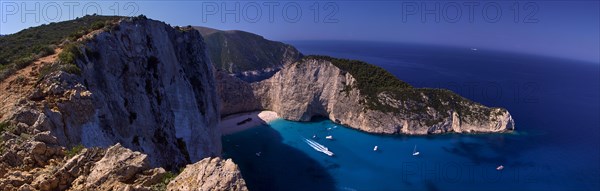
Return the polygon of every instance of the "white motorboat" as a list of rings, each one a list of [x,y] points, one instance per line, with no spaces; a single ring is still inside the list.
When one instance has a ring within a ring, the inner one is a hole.
[[[375,146],[373,149],[373,151],[378,151],[378,146]]]
[[[504,169],[504,167],[505,166],[501,165],[497,167],[496,170],[500,171]]]
[[[321,152],[329,156],[334,156],[334,153],[330,151],[329,150],[328,148],[320,144],[315,141],[307,139],[303,140],[310,146],[317,151]]]
[[[417,156],[421,153],[416,150],[416,144],[413,151],[413,155],[412,153],[413,156]]]
[[[327,136],[325,138],[329,140],[332,140],[333,139],[332,135]]]

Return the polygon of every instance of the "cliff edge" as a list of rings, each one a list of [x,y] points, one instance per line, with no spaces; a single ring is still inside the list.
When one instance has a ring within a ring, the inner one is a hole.
[[[261,104],[262,108],[277,112],[282,118],[297,121],[308,121],[317,116],[326,117],[335,122],[367,132],[387,134],[416,134],[420,135],[452,132],[461,133],[478,133],[510,131],[514,129],[514,121],[507,110],[500,108],[490,108],[466,99],[448,90],[415,88],[397,79],[392,75],[381,68],[358,61],[347,60],[321,56],[309,56],[298,62],[286,66],[272,77],[266,80],[252,84],[255,96]]]

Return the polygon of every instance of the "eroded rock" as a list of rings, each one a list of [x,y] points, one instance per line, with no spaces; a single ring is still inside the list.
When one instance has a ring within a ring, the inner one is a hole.
[[[194,164],[187,165],[184,171],[180,174],[167,185],[167,190],[172,191],[186,190],[191,191],[218,191],[222,190],[239,191],[247,190],[245,182],[242,178],[242,176],[236,164],[230,159],[225,160],[220,158],[206,158]]]

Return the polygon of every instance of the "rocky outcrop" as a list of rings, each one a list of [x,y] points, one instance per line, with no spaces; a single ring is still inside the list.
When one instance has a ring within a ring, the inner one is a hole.
[[[185,169],[174,179],[167,185],[167,190],[172,191],[184,190],[195,191],[217,191],[221,190],[236,191],[243,191],[248,190],[239,170],[236,164],[230,159],[225,160],[218,158],[207,158],[191,165],[187,165]]]
[[[31,137],[30,132],[20,132],[12,131],[20,135],[9,132],[2,133],[2,154],[0,158],[0,190],[40,190],[44,191],[57,190],[148,190],[162,181],[165,171],[161,168],[151,169],[146,155],[124,148],[118,144],[107,149],[95,148],[83,149],[82,151],[72,150],[73,156],[66,155],[65,148],[57,145],[58,141],[48,132],[40,132]]]
[[[230,74],[223,72],[217,72],[216,77],[217,87],[217,91],[221,101],[220,104],[221,117],[237,113],[245,112],[254,111],[261,109],[261,106],[257,98],[254,97],[252,86],[248,83]]]
[[[231,160],[224,160],[217,158],[207,158],[189,166],[178,176],[166,171],[162,168],[151,168],[148,156],[142,153],[133,151],[118,144],[105,148],[83,148],[79,150],[73,148],[69,150],[58,145],[56,138],[48,132],[42,132],[32,136],[27,132],[22,132],[18,135],[8,132],[4,132],[0,141],[1,150],[0,161],[0,190],[38,190],[42,191],[61,190],[138,190],[142,191],[155,190],[165,190],[169,184],[171,190],[206,190],[247,190],[238,168]]]
[[[42,78],[35,90],[23,106],[23,112],[18,112],[10,119],[25,123],[33,128],[51,131],[58,139],[60,145],[75,145],[80,143],[88,147],[105,147],[119,143],[125,147],[148,154],[151,166],[163,166],[169,169],[194,162],[206,157],[218,156],[221,150],[220,135],[217,125],[220,117],[215,84],[214,70],[208,57],[201,35],[194,29],[175,29],[163,23],[143,18],[125,18],[108,30],[99,30],[85,36],[80,41],[75,63],[81,71],[79,75],[60,71],[51,73]]]
[[[76,156],[67,162],[65,170],[70,171],[90,172],[79,176],[73,181],[71,189],[76,190],[122,190],[134,188],[139,189],[143,187],[149,187],[160,182],[166,171],[163,168],[151,169],[147,155],[138,152],[134,152],[118,144],[109,148],[104,152],[104,156],[99,160],[94,162],[93,166],[89,170],[81,168],[87,166],[84,164],[72,164],[84,161],[94,161],[90,157],[94,155],[87,152],[95,152],[86,150],[81,154]]]
[[[389,134],[428,134],[452,132],[462,133],[483,132],[502,132],[514,129],[514,123],[510,114],[506,110],[499,108],[489,108],[467,100],[446,91],[441,91],[438,95],[425,90],[417,89],[408,89],[404,92],[418,98],[399,99],[389,92],[383,91],[377,95],[378,101],[393,109],[385,111],[374,109],[368,107],[365,92],[361,92],[357,80],[347,71],[342,70],[329,61],[320,59],[302,59],[304,60],[287,66],[269,79],[253,84],[254,96],[259,99],[264,109],[275,111],[283,118],[296,121],[307,121],[316,116],[327,117],[333,121],[367,132]]]
[[[261,36],[249,32],[234,30],[228,31],[224,31],[203,27],[193,27],[203,35],[208,48],[208,52],[216,69],[222,71],[232,74],[245,81],[252,82],[268,78],[284,66],[292,63],[300,59],[302,55],[296,48],[290,45],[266,39]]]

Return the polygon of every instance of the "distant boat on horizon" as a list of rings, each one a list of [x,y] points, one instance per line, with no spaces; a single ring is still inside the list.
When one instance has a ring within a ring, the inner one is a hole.
[[[472,51],[477,51],[479,49],[475,48],[471,48]]]
[[[415,145],[412,155],[415,156],[417,156],[421,153],[417,151],[417,146]]]
[[[378,146],[375,146],[373,149],[373,151],[378,151]]]

